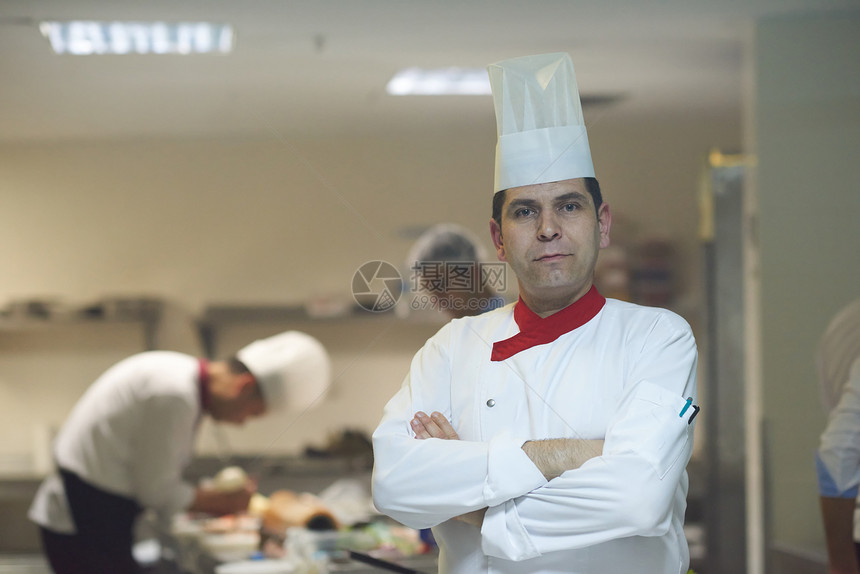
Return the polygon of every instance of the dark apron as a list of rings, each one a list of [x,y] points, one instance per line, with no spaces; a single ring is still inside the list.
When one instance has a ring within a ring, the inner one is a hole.
[[[70,471],[59,469],[72,518],[76,528],[76,535],[59,534],[43,528],[41,532],[46,555],[55,574],[136,574],[141,571],[132,554],[132,547],[134,540],[134,524],[142,509],[134,500],[107,492],[86,482]]]

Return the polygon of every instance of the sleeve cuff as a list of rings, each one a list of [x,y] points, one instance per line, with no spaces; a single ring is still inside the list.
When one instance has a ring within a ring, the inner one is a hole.
[[[820,453],[816,452],[815,459],[816,471],[818,480],[819,492],[821,496],[832,498],[857,498],[860,485],[856,485],[846,490],[841,490],[837,485],[835,480],[820,456]]]
[[[514,438],[502,433],[490,440],[488,447],[488,472],[483,494],[488,507],[492,507],[527,493],[546,484],[547,480],[521,447],[527,439]]]
[[[511,500],[500,505],[488,508],[484,518],[481,531],[482,537],[482,550],[485,555],[515,561],[520,561],[537,557],[541,555],[518,516],[515,501]]]

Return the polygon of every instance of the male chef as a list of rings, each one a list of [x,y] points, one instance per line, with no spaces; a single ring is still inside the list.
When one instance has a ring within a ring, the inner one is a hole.
[[[184,510],[223,514],[245,510],[256,487],[252,481],[229,494],[183,482],[182,473],[190,458],[195,434],[203,414],[219,421],[241,425],[247,419],[276,411],[303,396],[307,388],[326,388],[331,374],[327,352],[317,340],[301,332],[290,331],[246,345],[229,361],[210,362],[175,352],[157,351],[138,354],[117,363],[97,379],[76,404],[57,437],[55,447],[56,472],[43,481],[28,515],[40,528],[44,549],[53,570],[58,574],[121,574],[139,571],[131,552],[135,519],[144,508],[152,509],[164,518]]]
[[[517,277],[520,295],[518,302],[482,315],[450,321],[418,351],[400,391],[389,401],[374,436],[373,496],[377,509],[414,528],[432,527],[440,549],[440,573],[685,574],[690,557],[682,528],[688,482],[685,467],[691,453],[695,413],[697,349],[690,328],[682,318],[668,311],[604,298],[591,284],[599,248],[609,246],[610,208],[602,199],[594,174],[572,63],[567,54],[547,54],[504,61],[489,67],[498,127],[495,192],[490,230],[499,260],[506,261]]]

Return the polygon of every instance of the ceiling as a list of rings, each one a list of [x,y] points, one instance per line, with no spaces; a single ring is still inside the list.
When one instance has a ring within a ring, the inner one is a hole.
[[[385,95],[384,86],[397,70],[411,66],[437,68],[453,66],[480,67],[505,58],[551,51],[570,51],[577,70],[579,84],[585,98],[615,97],[614,114],[658,114],[681,105],[698,109],[739,110],[743,45],[754,18],[857,8],[856,0],[691,0],[586,2],[557,0],[528,1],[455,0],[209,0],[128,2],[87,0],[0,0],[0,142],[160,138],[257,137],[362,133],[400,129],[416,130],[493,113],[486,96],[398,97]],[[38,30],[38,21],[66,19],[208,21],[233,23],[237,35],[236,49],[231,55],[165,56],[56,56]]]

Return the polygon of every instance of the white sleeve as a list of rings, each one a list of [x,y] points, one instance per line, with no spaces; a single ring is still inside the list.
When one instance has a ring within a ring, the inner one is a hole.
[[[860,359],[856,359],[852,365],[848,381],[845,385],[838,404],[830,414],[827,426],[821,437],[819,449],[820,458],[832,477],[839,491],[845,491],[860,483]]]
[[[467,512],[496,505],[546,484],[546,480],[521,448],[526,439],[500,435],[487,442],[433,439],[417,440],[409,424],[416,411],[439,411],[451,420],[450,385],[450,364],[436,336],[430,340],[415,357],[402,387],[386,406],[382,420],[373,435],[374,458],[373,497],[377,509],[406,525],[415,528],[427,528]]]
[[[651,332],[645,345],[634,359],[626,394],[607,428],[603,454],[588,461],[578,469],[569,471],[533,492],[487,509],[482,529],[482,547],[485,554],[510,560],[525,560],[548,552],[585,547],[615,539],[632,536],[659,536],[667,532],[671,524],[675,497],[692,450],[694,424],[687,424],[693,409],[679,416],[689,397],[695,399],[697,353],[694,338],[685,323],[680,329],[677,322],[670,322],[670,328],[660,327]]]
[[[142,408],[141,428],[134,445],[131,474],[136,499],[142,506],[156,510],[159,515],[167,517],[190,506],[194,498],[194,487],[182,480],[182,470],[185,459],[191,449],[196,414],[191,405],[177,397],[161,396],[148,399]]]

